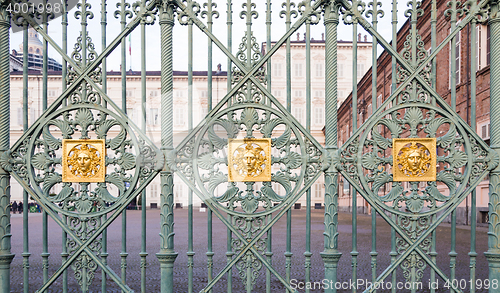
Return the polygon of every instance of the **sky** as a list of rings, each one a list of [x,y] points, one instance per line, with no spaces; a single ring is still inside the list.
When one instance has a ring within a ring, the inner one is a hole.
[[[156,22],[146,27],[146,70],[160,70],[160,29],[157,17]],[[176,21],[174,28],[174,70],[187,70],[187,59],[188,28]],[[207,70],[208,37],[195,26],[193,26],[193,70]],[[141,66],[140,62],[141,50],[141,39],[140,26],[131,33],[131,43],[127,37],[126,49],[127,53],[126,68],[139,71]],[[94,17],[88,20],[88,34],[94,43],[97,52],[101,52],[101,5],[99,0],[87,0],[91,4]],[[245,20],[240,18],[240,12],[244,10],[241,5],[246,0],[233,0],[233,46],[232,53],[236,54],[240,42],[246,29]],[[259,45],[266,41],[266,10],[265,0],[252,0],[256,5],[258,16],[253,22],[252,29]],[[219,17],[214,20],[213,33],[223,44],[227,45],[226,0],[215,1],[219,4],[216,9],[219,13]],[[277,41],[285,32],[285,20],[278,15],[283,9],[281,5],[284,0],[272,3],[272,28],[271,37],[272,41]],[[107,8],[107,32],[106,36],[108,45],[120,32],[120,19],[113,16],[116,9],[115,1],[109,1]],[[389,42],[392,32],[391,20],[392,6],[391,1],[382,0],[382,9],[386,15],[379,19],[378,32]],[[68,42],[68,53],[70,57],[81,27],[79,19],[75,19],[74,15],[77,9],[73,8],[69,13]],[[62,37],[61,17],[49,22],[49,34],[60,46]],[[220,49],[214,45],[212,63],[212,70],[216,70],[217,64],[221,64],[222,70],[227,70],[227,59]],[[119,46],[108,58],[108,71],[119,71],[121,62],[121,51]],[[352,41],[352,25],[346,25],[341,22],[338,31],[338,40]],[[323,17],[319,23],[311,26],[311,37],[316,40],[320,40],[324,31]],[[23,32],[11,33],[11,49],[19,50],[19,46],[22,42]],[[408,8],[405,3],[398,3],[398,29],[405,22],[404,11]],[[49,46],[49,56],[60,62],[63,60],[54,49]],[[305,26],[298,29],[300,40],[304,40]],[[362,27],[358,25],[358,33],[370,36]],[[297,40],[297,36],[295,33],[290,39]],[[200,1],[201,9],[205,10],[202,4],[206,1]],[[378,46],[378,53],[382,53],[382,48]],[[202,18],[202,22],[206,23],[206,18]],[[292,24],[298,19],[292,19]],[[370,42],[371,37],[367,37]]]

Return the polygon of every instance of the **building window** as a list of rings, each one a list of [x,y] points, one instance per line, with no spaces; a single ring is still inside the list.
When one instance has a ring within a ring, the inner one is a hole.
[[[340,179],[343,180],[343,192],[344,194],[348,194],[349,192],[350,187],[349,184],[348,180],[347,180],[344,178]]]
[[[208,114],[208,108],[207,106],[203,106],[201,109],[201,119],[204,119]]]
[[[174,185],[174,196],[177,200],[178,199],[182,196],[183,190],[183,185],[182,187],[181,183],[178,183]]]
[[[151,90],[150,93],[150,97],[157,97],[159,93],[158,92],[157,90]]]
[[[295,63],[294,66],[294,76],[297,77],[302,77],[302,64],[300,63]]]
[[[485,141],[490,139],[490,122],[488,121],[485,123],[478,124],[477,129],[478,127],[478,134],[480,134],[482,139],[485,140]]]
[[[201,98],[208,98],[208,92],[207,90],[203,90],[199,92],[201,93],[200,94]]]
[[[272,75],[276,77],[281,77],[282,75],[282,63],[273,63],[272,66]]]
[[[324,109],[320,107],[316,107],[314,111],[315,119],[315,124],[320,124],[320,125],[324,124]]]
[[[323,77],[324,75],[324,64],[320,63],[317,63],[315,67],[316,67],[315,70],[316,68],[315,73],[316,71],[316,77]]]
[[[303,96],[303,91],[301,90],[295,90],[294,93],[295,98],[302,98]]]
[[[48,90],[47,92],[47,96],[53,98],[51,97],[56,97],[56,91],[54,90]]]
[[[127,108],[127,117],[129,117],[129,120],[135,123],[136,121],[137,123],[136,116],[136,109],[134,108]]]
[[[277,97],[282,97],[282,91],[280,90],[274,90],[273,93],[274,97],[279,98]]]
[[[324,91],[315,91],[315,93],[314,97],[316,98],[323,99],[324,97]]]
[[[322,188],[322,184],[320,183],[315,183],[314,186],[314,192],[315,198],[321,198],[323,195]]]
[[[158,185],[156,184],[152,184],[151,187],[151,198],[154,198],[158,197]]]
[[[158,108],[150,108],[149,122],[150,125],[158,125],[159,123],[159,112]]]
[[[181,126],[179,125],[184,125],[185,120],[184,117],[184,109],[181,107],[173,107],[175,108],[174,115],[174,125]]]
[[[345,98],[344,93],[344,91],[343,90],[339,90],[338,93],[338,98],[339,100],[343,100]]]
[[[337,74],[338,72],[338,77],[343,77],[344,75],[344,64],[338,64],[337,70],[338,68]]]
[[[184,96],[184,91],[178,90],[176,91],[175,92],[175,97],[178,98],[183,98]]]
[[[133,95],[133,91],[131,90],[127,90],[126,93],[126,97],[132,97]]]
[[[456,34],[455,41],[455,60],[451,60],[451,50],[450,53],[450,69],[451,75],[450,73],[449,85],[451,89],[451,79],[454,73],[457,86],[460,82],[460,67],[461,63],[460,56],[460,47],[461,33],[460,31]],[[451,72],[451,67],[452,61],[455,62],[455,73]],[[451,43],[450,41],[450,45],[451,47]],[[450,31],[451,33],[451,28]]]
[[[23,109],[21,108],[17,108],[17,119],[18,125],[23,125]]]
[[[490,31],[490,27],[491,26],[487,25],[486,46],[486,64],[489,65],[490,63],[490,38],[491,36]]]
[[[364,64],[357,64],[357,77],[360,78],[364,75],[365,68]]]
[[[304,108],[302,107],[295,107],[293,110],[294,117],[301,123],[303,123],[304,117]]]

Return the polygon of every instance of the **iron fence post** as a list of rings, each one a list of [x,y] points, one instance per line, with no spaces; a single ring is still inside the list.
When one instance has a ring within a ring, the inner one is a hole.
[[[10,264],[15,255],[11,253],[10,212],[10,174],[2,168],[0,168],[0,291],[5,292],[10,292]],[[10,143],[10,85],[9,62],[0,62],[0,125],[2,130],[0,133],[0,156],[9,149]],[[7,10],[7,5],[11,1],[0,1],[0,60],[9,60],[9,39],[10,15]]]
[[[326,33],[325,46],[325,56],[326,60],[325,71],[325,131],[326,149],[330,158],[335,157],[338,149],[337,144],[337,76],[337,29],[339,22],[339,5],[334,1],[330,1],[325,7],[325,29]],[[325,289],[326,293],[336,292],[335,285],[337,278],[337,269],[338,263],[342,254],[338,250],[338,173],[334,164],[332,164],[325,172],[325,215],[324,222],[325,226],[324,239],[324,250],[321,254],[325,268],[325,279],[330,281],[331,286]]]
[[[173,149],[173,57],[172,53],[173,43],[172,39],[174,20],[174,6],[170,0],[164,0],[159,4],[160,14],[161,44],[161,132],[161,150],[166,157]],[[178,254],[174,250],[174,236],[173,227],[174,223],[173,210],[173,173],[166,161],[161,174],[161,216],[160,231],[161,243],[160,252],[156,254],[160,263],[161,277],[161,293],[167,293],[174,292],[173,285],[173,269],[175,260]]]
[[[491,133],[490,138],[491,148],[500,153],[500,75],[500,28],[499,1],[495,0],[490,2],[491,9],[490,14],[489,23],[491,31],[490,50],[491,57],[490,70],[490,76],[491,80],[490,85],[490,117]],[[499,227],[500,221],[500,166],[490,172],[489,193],[489,215],[488,250],[485,254],[489,264],[489,278],[490,282],[494,280],[500,280],[500,231]],[[490,293],[498,290],[490,288]]]

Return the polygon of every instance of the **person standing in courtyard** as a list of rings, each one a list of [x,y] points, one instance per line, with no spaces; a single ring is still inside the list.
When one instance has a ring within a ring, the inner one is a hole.
[[[18,205],[18,210],[20,214],[23,212],[23,203],[21,200]]]
[[[16,201],[15,200],[12,204],[11,209],[14,214],[15,214],[18,208],[18,205]]]

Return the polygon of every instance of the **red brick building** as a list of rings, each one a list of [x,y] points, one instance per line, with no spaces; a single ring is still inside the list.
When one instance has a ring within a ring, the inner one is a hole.
[[[471,110],[471,58],[476,58],[477,70],[473,70],[472,74],[476,74],[477,83],[476,92],[477,105],[476,110],[477,133],[487,142],[489,142],[489,91],[490,83],[489,60],[489,26],[485,23],[473,27],[469,24],[463,28],[456,40],[456,60],[450,60],[450,43],[438,53],[436,58],[437,68],[436,90],[449,104],[451,99],[450,78],[451,62],[455,62],[457,71],[456,94],[456,109],[459,115],[470,124]],[[392,57],[384,51],[377,60],[377,106],[383,103],[391,94],[392,76]],[[372,112],[372,70],[369,70],[357,85],[358,126],[368,119]],[[338,141],[341,146],[352,134],[352,92],[338,109]],[[418,21],[418,31],[421,36],[428,53],[431,48],[431,0],[423,0],[421,8],[425,11]],[[450,19],[444,16],[447,8],[447,1],[437,0],[438,15],[436,26],[438,46],[447,37],[450,31]],[[477,188],[478,222],[483,222],[487,214],[488,192],[488,183],[486,179]],[[348,185],[340,184],[339,201],[340,209],[344,211],[350,210],[352,191],[349,191]],[[459,222],[470,223],[467,219],[470,215],[470,196],[465,203],[464,201],[457,210]],[[408,21],[401,28],[397,35],[397,51],[401,53],[406,37],[411,29]],[[369,212],[369,205],[359,196],[358,201],[358,212]],[[471,30],[476,30],[477,40],[471,41]],[[471,56],[470,51],[471,46],[476,46],[476,56]]]

